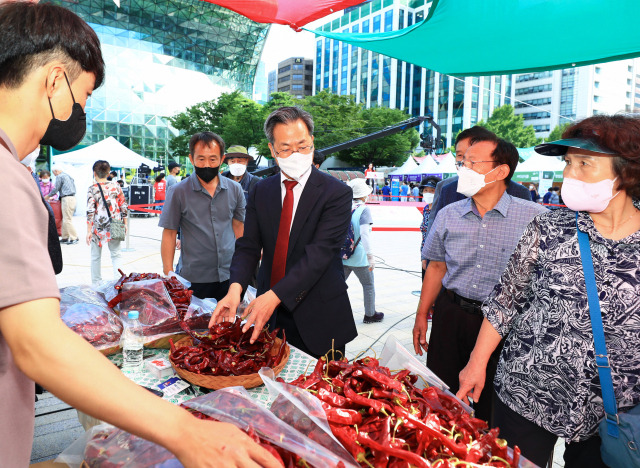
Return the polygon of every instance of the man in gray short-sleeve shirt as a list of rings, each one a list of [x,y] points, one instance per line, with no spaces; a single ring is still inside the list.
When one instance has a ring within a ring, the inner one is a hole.
[[[224,142],[219,136],[211,132],[204,132],[193,135],[190,142],[190,158],[195,170],[191,175],[168,190],[164,208],[158,225],[164,228],[161,249],[164,274],[174,269],[175,237],[179,228],[181,232],[181,252],[179,274],[191,282],[194,295],[201,298],[212,297],[220,300],[228,291],[231,260],[234,252],[236,238],[242,236],[246,202],[241,185],[225,177],[220,177],[218,171],[224,152]]]

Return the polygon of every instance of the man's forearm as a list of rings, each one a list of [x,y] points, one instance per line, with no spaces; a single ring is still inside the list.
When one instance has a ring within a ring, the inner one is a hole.
[[[237,239],[243,236],[244,228],[244,223],[234,219],[233,221],[232,219],[232,226],[234,233],[236,239]]]
[[[470,362],[480,366],[486,367],[492,354],[499,344],[501,340],[501,336],[499,334],[487,319],[484,318],[475,346],[470,356]]]
[[[42,299],[21,304],[0,311],[0,330],[11,348],[16,364],[27,376],[41,384],[61,399],[79,410],[169,448],[176,448],[174,424],[181,424],[189,415],[178,407],[154,396],[129,380],[111,363],[82,338],[66,327],[60,319],[58,301],[54,299]]]
[[[161,256],[163,267],[163,273],[167,274],[168,272],[173,270],[173,264],[175,253],[176,243],[176,239],[177,231],[170,230],[164,229],[162,234],[161,251]]]
[[[442,281],[447,271],[445,262],[439,262],[431,261],[428,265],[426,270],[420,298],[420,302],[417,313],[426,315],[428,311],[433,305],[442,287]]]

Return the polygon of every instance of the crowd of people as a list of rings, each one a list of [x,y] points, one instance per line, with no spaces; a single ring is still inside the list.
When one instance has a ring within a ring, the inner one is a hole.
[[[565,158],[563,188],[551,187],[540,203],[536,188],[511,181],[519,158],[515,146],[478,125],[460,132],[455,141],[457,176],[441,180],[430,176],[412,187],[403,181],[398,195],[402,201],[423,200],[421,252],[423,284],[413,330],[414,349],[458,397],[473,403],[476,416],[501,429],[501,434],[538,465],[545,465],[558,437],[566,440],[566,467],[603,466],[597,425],[604,419],[602,390],[595,353],[578,234],[588,235],[618,412],[626,412],[640,403],[640,118],[598,115],[568,126],[561,140],[536,146],[540,154]],[[36,178],[21,164],[41,143],[64,151],[78,144],[85,132],[84,106],[90,94],[104,82],[104,63],[97,35],[82,19],[62,7],[32,3],[0,3],[0,155],[7,169],[1,175],[9,202],[4,204],[0,235],[13,241],[0,244],[3,275],[0,281],[0,413],[5,423],[0,429],[0,466],[27,466],[33,437],[34,380],[81,411],[167,447],[187,466],[278,466],[271,455],[232,425],[201,420],[135,385],[61,321],[56,274],[63,268],[54,217],[48,202],[60,199],[63,244],[79,242],[71,219],[76,203],[75,181],[58,166]],[[155,179],[154,198],[160,209],[162,271],[167,275],[175,271],[189,281],[196,297],[218,299],[209,325],[234,319],[247,286],[255,284],[258,296],[243,311],[243,332],[253,326],[252,343],[265,325],[282,330],[290,344],[313,357],[344,349],[358,334],[345,281],[353,272],[364,288],[364,324],[382,322],[384,314],[375,310],[373,216],[366,203],[375,183],[371,177],[344,183],[316,168],[325,157],[315,149],[313,116],[297,107],[280,107],[267,116],[263,129],[280,172],[261,181],[246,170],[252,158],[244,146],[229,146],[213,131],[198,132],[189,139],[189,159],[194,172],[178,181],[181,166],[173,162]],[[87,244],[91,246],[91,278],[100,282],[102,247],[109,246],[114,272],[120,265],[120,241],[111,237],[113,219],[127,226],[128,208],[123,191],[106,160],[93,164],[94,181],[87,191]],[[392,195],[387,182],[381,193]]]

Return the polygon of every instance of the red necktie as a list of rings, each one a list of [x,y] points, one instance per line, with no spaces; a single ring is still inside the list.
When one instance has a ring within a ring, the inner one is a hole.
[[[284,181],[286,192],[283,203],[273,262],[271,276],[270,287],[272,287],[282,279],[285,275],[286,263],[291,223],[292,219],[294,199],[293,190],[294,186],[297,185],[297,181],[289,180]]]

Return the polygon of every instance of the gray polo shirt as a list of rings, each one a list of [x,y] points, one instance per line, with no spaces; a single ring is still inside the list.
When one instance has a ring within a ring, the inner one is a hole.
[[[246,201],[240,184],[224,177],[218,177],[219,182],[213,197],[204,188],[194,173],[169,189],[159,223],[160,227],[173,230],[181,229],[181,275],[190,281],[196,283],[221,282],[229,279],[229,269],[235,246],[235,237],[232,227],[232,219],[244,222]]]

